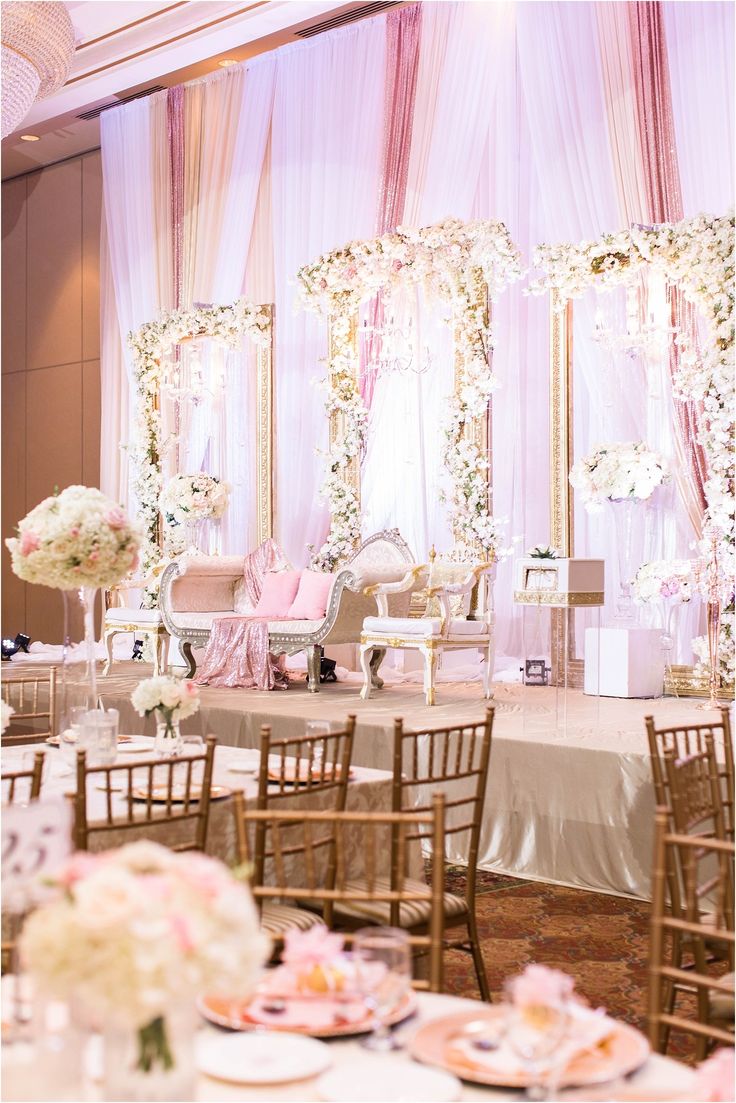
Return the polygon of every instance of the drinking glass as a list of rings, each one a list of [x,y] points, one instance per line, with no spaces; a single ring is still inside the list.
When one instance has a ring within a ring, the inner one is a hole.
[[[330,734],[331,726],[329,722],[317,720],[309,720],[306,725],[306,734],[310,737],[326,736]],[[315,773],[320,774],[322,769],[322,763],[324,755],[325,742],[321,739],[313,744],[313,763]]]
[[[204,754],[205,748],[205,742],[202,736],[197,734],[181,735],[178,753],[178,758],[198,757]],[[193,786],[201,788],[204,777],[204,763],[200,762],[192,767],[192,782]],[[177,779],[183,786],[185,774],[183,770]]]
[[[372,1032],[363,1039],[362,1044],[367,1049],[384,1052],[399,1048],[389,1028],[388,1021],[405,999],[411,985],[411,958],[410,945],[407,933],[400,929],[385,927],[359,929],[354,935],[353,948],[353,959],[355,963],[357,984],[367,1008],[375,1018]]]
[[[506,1042],[524,1064],[528,1077],[526,1093],[528,1100],[549,1100],[553,1082],[557,1079],[558,1050],[569,1028],[569,1011],[564,1001],[557,1005],[530,1007],[509,1005]]]
[[[95,709],[87,712],[82,721],[82,744],[87,751],[88,762],[93,765],[111,765],[117,757],[119,717],[119,710],[111,709],[107,710]]]

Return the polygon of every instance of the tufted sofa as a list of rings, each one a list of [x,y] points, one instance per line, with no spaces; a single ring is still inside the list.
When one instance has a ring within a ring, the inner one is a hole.
[[[332,644],[359,643],[364,618],[376,613],[376,599],[364,590],[379,583],[406,581],[407,587],[390,600],[392,616],[407,616],[411,597],[411,578],[422,569],[414,566],[412,553],[396,529],[376,533],[364,541],[345,565],[334,574],[325,615],[321,620],[275,621],[269,624],[269,650],[274,654],[292,655],[304,650],[307,655],[309,691],[318,693],[321,648]],[[186,556],[169,565],[162,575],[159,604],[164,626],[171,636],[179,639],[191,676],[197,669],[191,649],[206,647],[213,621],[217,618],[238,615],[238,594],[243,578],[243,557],[192,557]],[[383,684],[375,675],[375,686]]]

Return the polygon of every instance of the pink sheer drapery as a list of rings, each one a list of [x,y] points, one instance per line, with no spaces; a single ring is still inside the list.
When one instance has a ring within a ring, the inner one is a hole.
[[[272,657],[268,648],[268,621],[247,614],[218,618],[213,622],[207,647],[196,678],[197,684],[233,688],[288,689],[288,679],[285,669],[285,656]],[[244,559],[243,585],[245,592],[243,606],[251,614],[258,603],[266,573],[289,566],[283,551],[273,539],[268,539]]]
[[[394,229],[401,221],[404,210],[415,103],[421,29],[421,4],[417,4],[389,14],[386,21],[386,53],[383,154],[378,204],[376,232],[378,236]],[[364,372],[362,363],[358,388],[368,409],[371,405],[376,379],[375,371]],[[371,307],[369,320],[372,331],[381,327],[384,319],[383,297],[379,294]],[[369,361],[373,361],[380,353],[380,336],[371,333],[367,349]]]
[[[683,218],[683,205],[675,133],[665,30],[661,4],[637,1],[626,4],[628,18],[636,112],[635,116],[648,209],[648,221],[654,223],[673,222]],[[675,400],[673,404],[675,415],[675,441],[678,460],[678,479],[695,531],[699,535],[706,503],[704,484],[707,477],[706,455],[698,442],[700,413],[694,403]],[[683,334],[690,345],[697,344],[697,316],[677,288],[673,288],[670,297],[671,324]],[[669,356],[670,377],[674,378],[679,364],[679,347],[671,341]]]

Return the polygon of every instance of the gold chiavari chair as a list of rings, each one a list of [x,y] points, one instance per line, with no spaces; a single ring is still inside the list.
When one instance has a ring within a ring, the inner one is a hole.
[[[48,672],[41,674],[4,678],[0,687],[2,698],[14,711],[8,731],[2,734],[1,740],[2,746],[44,742],[49,735],[55,734],[57,697],[56,696],[56,668],[52,667]],[[42,728],[38,728],[38,721],[48,721]]]
[[[491,998],[477,927],[475,908],[477,861],[491,750],[494,707],[489,706],[484,721],[478,723],[408,732],[403,730],[403,721],[397,718],[394,727],[392,805],[393,812],[426,811],[431,805],[431,793],[439,787],[444,792],[447,814],[445,835],[467,836],[466,892],[461,896],[450,893],[444,895],[444,930],[464,929],[459,937],[449,938],[445,935],[445,948],[461,949],[472,956],[481,998],[489,1002]],[[361,918],[400,927],[418,934],[426,927],[426,915],[407,905],[401,907],[395,903],[389,907],[385,904],[376,908],[360,907],[360,914],[338,905],[335,913],[339,921],[354,926]],[[398,845],[395,836],[392,840],[392,850]],[[441,854],[437,860],[445,861]]]
[[[718,772],[721,782],[724,823],[727,838],[734,842],[734,755],[729,710],[722,708],[720,723],[686,724],[668,728],[656,729],[653,716],[644,717],[649,744],[656,803],[660,806],[669,806],[670,802],[664,760],[665,751],[673,749],[677,758],[684,758],[691,754],[702,753],[705,749],[705,734],[711,734],[716,742],[723,741],[724,761],[718,764]]]
[[[102,766],[87,766],[85,750],[77,752],[77,789],[74,798],[74,839],[77,850],[89,850],[91,836],[105,836],[127,830],[139,837],[151,838],[176,851],[198,850],[204,851],[207,839],[216,738],[211,735],[207,737],[204,754],[158,759]],[[90,821],[88,815],[88,788],[91,784],[102,791],[105,798],[104,819]],[[191,838],[182,840],[178,835],[190,828]],[[202,781],[195,780],[196,771],[202,767]]]
[[[308,735],[273,741],[270,725],[261,727],[259,781],[257,808],[262,809],[282,806],[285,799],[293,806],[316,800],[329,811],[341,811],[345,808],[356,718],[351,713],[343,730],[317,735]],[[263,906],[261,916],[263,928],[273,937],[282,937],[291,929],[303,930],[321,922],[319,916],[303,908],[268,901]],[[264,870],[259,869],[258,878],[263,880]]]
[[[41,791],[45,755],[41,750],[34,753],[33,763],[31,767],[14,771],[2,771],[0,778],[2,785],[2,804],[11,804],[17,802],[33,801],[39,798]],[[27,786],[21,783],[28,782]]]
[[[650,945],[648,1018],[650,1042],[656,1051],[665,1053],[670,1030],[684,1031],[696,1038],[696,1059],[703,1059],[711,1043],[734,1044],[734,929],[731,887],[733,883],[734,843],[730,840],[681,834],[669,830],[669,809],[659,806],[656,817]],[[683,881],[682,910],[677,914],[668,909],[666,901],[667,871],[675,862],[682,871]],[[694,993],[696,1002],[695,1018],[674,1013],[670,994],[675,989]],[[686,940],[693,957],[693,969],[683,970],[674,958],[667,942]],[[711,966],[712,950],[715,943],[721,943],[721,958],[730,964],[731,974],[717,976]],[[710,892],[710,909],[705,919],[702,906],[704,889],[714,879],[716,893]],[[698,869],[704,863],[717,866],[716,878],[708,880]]]
[[[286,899],[322,909],[326,926],[332,926],[333,913],[338,904],[369,909],[374,905],[420,908],[427,916],[424,932],[408,934],[414,952],[429,955],[429,977],[414,979],[415,988],[439,992],[443,983],[444,795],[436,792],[428,810],[405,812],[311,811],[247,809],[242,791],[234,793],[234,808],[240,862],[252,869],[252,892],[258,904]],[[408,876],[409,851],[421,839],[429,841],[433,859],[431,884],[412,881]],[[366,875],[359,888],[350,879],[350,858],[358,844]],[[397,840],[391,856],[391,873],[388,883],[381,874],[386,835],[389,831]],[[324,849],[331,867],[326,884],[316,857]],[[264,866],[264,859],[270,859],[274,873],[267,886],[257,876]],[[366,915],[361,925],[373,925]]]

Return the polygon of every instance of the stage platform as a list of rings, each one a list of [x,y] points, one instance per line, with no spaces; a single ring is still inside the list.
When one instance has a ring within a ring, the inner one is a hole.
[[[496,709],[491,766],[479,865],[484,869],[583,888],[644,898],[648,897],[653,835],[654,798],[643,716],[654,713],[658,725],[688,719],[697,724],[716,717],[715,713],[698,711],[694,699],[631,700],[589,697],[570,689],[566,697],[554,688],[496,684],[494,702]],[[276,738],[303,733],[307,719],[324,719],[338,724],[351,712],[357,716],[354,762],[362,766],[391,769],[392,720],[400,715],[411,729],[482,719],[485,704],[480,683],[439,683],[436,707],[426,707],[420,685],[388,685],[366,702],[359,699],[360,678],[321,687],[320,694],[309,694],[303,679],[294,680],[287,691],[271,691],[202,688],[200,714],[183,723],[183,730],[215,733],[224,744],[256,748],[262,723],[270,724]],[[130,706],[130,691],[149,669],[136,663],[120,663],[109,678],[100,679],[99,692],[106,705],[121,710],[121,731],[140,731],[142,722]],[[462,860],[462,853],[448,852],[450,860]],[[153,719],[147,719],[146,730],[153,733]]]

